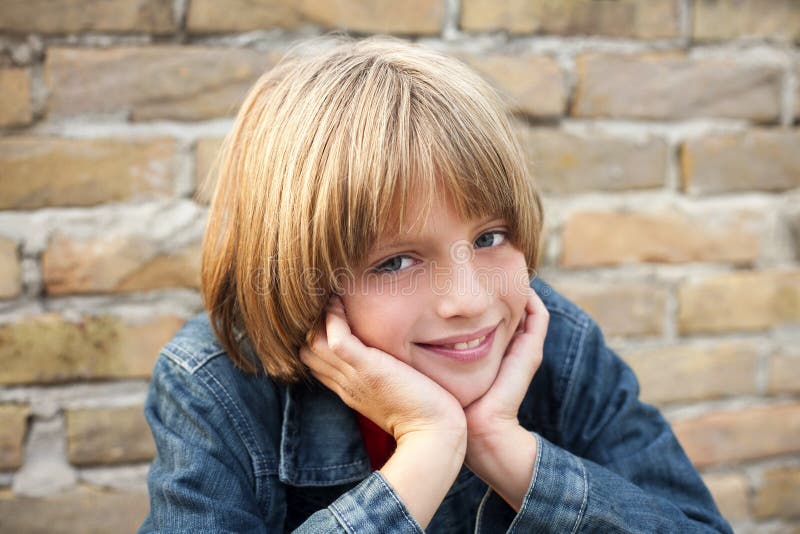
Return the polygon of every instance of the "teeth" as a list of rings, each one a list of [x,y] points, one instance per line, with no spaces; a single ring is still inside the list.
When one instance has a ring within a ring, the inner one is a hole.
[[[462,342],[449,345],[443,345],[443,346],[454,349],[458,350],[462,350],[476,347],[481,344],[486,337],[486,335],[477,339],[467,342]]]

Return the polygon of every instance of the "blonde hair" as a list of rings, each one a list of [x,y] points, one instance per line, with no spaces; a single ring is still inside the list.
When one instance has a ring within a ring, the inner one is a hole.
[[[297,354],[320,317],[336,283],[334,273],[360,266],[377,237],[390,233],[406,220],[406,205],[415,192],[430,202],[441,188],[450,194],[460,217],[495,216],[507,220],[511,241],[523,252],[531,275],[537,266],[542,207],[500,96],[480,77],[454,58],[396,38],[379,36],[359,40],[338,36],[314,39],[323,48],[310,55],[301,47],[293,49],[274,68],[262,75],[249,92],[218,155],[208,224],[202,245],[202,295],[214,331],[236,366],[247,372],[263,372],[286,384],[310,376]],[[250,356],[238,345],[244,335],[252,348]]]

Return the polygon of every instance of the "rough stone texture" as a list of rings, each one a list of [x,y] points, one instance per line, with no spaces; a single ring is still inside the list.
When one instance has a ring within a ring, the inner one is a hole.
[[[780,191],[800,187],[800,130],[749,130],[744,133],[716,135],[690,140],[684,144],[680,153],[682,184],[684,191],[703,194],[750,190]]]
[[[758,360],[758,347],[755,343],[743,341],[729,341],[710,346],[687,344],[632,350],[623,354],[624,359],[630,364],[640,382],[642,398],[647,402],[661,405],[677,401],[697,401],[736,395],[757,394],[756,379]]]
[[[276,62],[278,51],[260,52],[248,49],[170,46],[122,47],[101,50],[61,48],[49,48],[45,63],[45,80],[51,93],[48,103],[49,115],[61,116],[95,113],[126,112],[134,120],[168,119],[183,120],[195,120],[234,115],[249,88],[258,77]]]
[[[800,120],[800,63],[799,61],[794,70],[794,75],[796,80],[798,80],[796,87],[794,98],[794,105],[795,103],[794,112],[794,116],[797,120],[796,121]]]
[[[31,32],[36,33],[59,34],[85,32],[133,32],[168,33],[178,28],[172,13],[173,0],[61,0],[54,2],[47,0],[5,0],[0,15],[0,31],[23,33]]]
[[[235,0],[222,3],[214,0],[194,0],[190,4],[187,19],[187,30],[193,33],[238,32],[269,28],[295,29],[307,25],[314,25],[326,28],[335,28],[360,33],[389,33],[426,35],[439,33],[444,23],[444,3],[438,0],[410,0],[405,2],[345,0],[333,2],[325,0],[267,0],[255,3],[248,0]]]
[[[209,176],[215,159],[223,142],[223,138],[202,138],[197,141],[195,148],[195,156],[194,169],[195,167],[196,200],[206,205],[210,200],[216,180],[214,176]],[[207,185],[206,180],[211,180]]]
[[[800,206],[798,206],[795,212],[785,215],[784,221],[788,228],[794,251],[794,256],[796,260],[800,261]]]
[[[671,422],[678,439],[692,461],[698,468],[714,464],[733,463],[785,454],[797,454],[800,450],[800,403],[795,403],[766,406],[757,406],[716,412]]]
[[[579,136],[553,129],[520,127],[517,133],[525,151],[529,172],[541,190],[550,193],[564,194],[594,190],[617,191],[663,187],[665,182],[667,159],[667,146],[662,140],[652,138],[642,142],[637,142],[600,135]]]
[[[796,346],[785,346],[776,354],[772,355],[769,361],[768,374],[768,392],[771,394],[790,393],[800,393],[800,349]]]
[[[553,58],[537,54],[523,53],[510,54],[487,53],[485,54],[462,54],[458,56],[497,88],[504,98],[509,109],[515,113],[526,114],[536,118],[561,116],[565,112],[566,100],[566,83],[563,72],[558,64]]]
[[[565,267],[584,267],[635,262],[680,263],[701,261],[749,264],[757,260],[762,242],[754,226],[760,214],[747,211],[738,211],[711,213],[702,216],[695,216],[674,210],[651,211],[643,212],[576,212],[566,219],[562,233],[562,246],[560,264]]]
[[[0,299],[5,298],[13,298],[19,295],[22,289],[21,274],[21,267],[17,243],[12,240],[0,237]]]
[[[75,409],[66,411],[66,425],[69,461],[74,465],[89,465],[139,462],[152,460],[155,453],[155,446],[143,412],[143,405],[123,408],[93,409]]]
[[[29,209],[50,206],[87,206],[107,202],[170,196],[174,191],[176,145],[173,139],[72,139],[41,137],[7,137],[0,140],[0,209]]]
[[[0,531],[11,533],[40,534],[106,534],[110,532],[135,532],[144,520],[149,510],[149,498],[146,492],[131,492],[103,491],[88,487],[80,487],[67,492],[44,498],[22,498],[9,495],[0,496]]]
[[[64,437],[65,428],[63,417],[57,416],[46,419],[34,418],[31,422],[24,453],[24,462],[21,468],[15,472],[12,485],[12,491],[16,496],[39,497],[57,494],[75,486],[78,480],[77,471],[66,461],[66,445]]]
[[[29,70],[20,68],[0,68],[0,114],[0,127],[19,126],[29,124],[32,120],[31,97],[30,93],[31,87]],[[4,10],[0,10],[0,17]]]
[[[749,519],[748,509],[749,493],[749,487],[747,479],[743,474],[737,473],[717,473],[713,474],[707,474],[702,477],[708,487],[723,517],[729,521],[739,521]]]
[[[771,518],[775,517],[788,518],[800,518],[800,466],[772,469],[763,473],[762,481],[755,494],[753,505],[754,515],[758,518]]]
[[[733,59],[691,59],[678,53],[650,53],[638,55],[586,53],[578,56],[576,63],[578,81],[571,114],[580,117],[604,117],[667,120],[707,117],[746,119],[761,122],[777,122],[780,111],[782,74],[780,68],[774,66],[749,64]]]
[[[681,334],[713,333],[740,330],[752,331],[763,330],[783,323],[800,321],[800,271],[744,271],[721,274],[694,281],[687,281],[678,288],[678,327]]]
[[[51,240],[42,257],[43,281],[48,294],[57,295],[76,293],[121,292],[139,291],[173,287],[200,288],[200,244],[196,243],[177,250],[159,250],[158,246],[144,235],[134,236],[121,236],[107,235],[87,240],[74,240],[59,232]]]
[[[463,30],[471,32],[494,31],[505,31],[511,33],[539,33],[569,35],[601,35],[615,37],[633,37],[646,39],[673,38],[680,36],[677,1],[669,0],[624,0],[618,1],[598,0],[514,0],[503,2],[491,0],[463,0],[460,25]]]
[[[644,336],[661,335],[666,314],[667,297],[665,289],[651,284],[624,282],[605,284],[578,282],[566,282],[558,286],[563,294],[572,300],[591,315],[597,322],[606,336]]]
[[[0,440],[0,470],[10,470],[18,468],[22,465],[23,453],[23,446],[27,428],[27,420],[30,410],[28,406],[9,404],[0,404]]]
[[[692,38],[701,41],[729,39],[741,37],[763,37],[783,41],[800,40],[800,4],[795,0],[698,0],[694,2]]]
[[[170,316],[160,316],[147,323],[139,324],[128,324],[117,318],[109,316],[90,316],[77,323],[71,322],[56,314],[46,314],[0,326],[0,384],[33,383],[50,383],[76,380],[122,378],[144,378],[150,376],[151,369],[160,350],[185,321],[181,318]]]

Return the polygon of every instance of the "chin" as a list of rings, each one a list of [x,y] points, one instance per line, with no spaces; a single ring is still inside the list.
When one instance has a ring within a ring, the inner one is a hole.
[[[486,385],[486,387],[476,388],[474,383],[469,385],[470,387],[448,389],[449,392],[458,400],[462,407],[467,407],[486,393],[489,389],[490,384]]]

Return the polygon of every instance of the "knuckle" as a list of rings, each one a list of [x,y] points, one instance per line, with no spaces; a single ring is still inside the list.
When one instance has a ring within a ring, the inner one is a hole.
[[[314,341],[313,341],[309,350],[316,354],[321,354],[325,350],[326,346],[325,342],[321,338],[320,336],[317,336]]]
[[[333,339],[329,339],[328,343],[328,347],[330,351],[337,355],[341,355],[344,350],[344,342],[340,339],[337,338]]]

